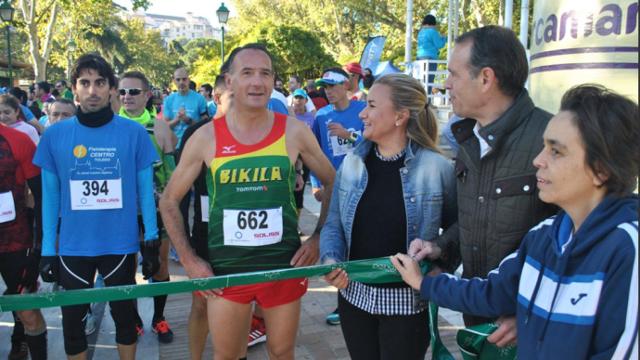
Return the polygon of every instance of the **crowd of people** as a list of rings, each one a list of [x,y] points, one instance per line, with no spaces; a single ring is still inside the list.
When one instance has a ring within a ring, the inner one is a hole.
[[[168,262],[172,248],[190,279],[390,256],[403,281],[381,284],[353,281],[342,268],[325,275],[325,281],[338,288],[337,309],[326,317],[327,324],[340,325],[352,359],[424,359],[430,340],[427,301],[462,312],[467,326],[494,321],[499,327],[487,340],[501,347],[517,344],[518,358],[633,358],[637,355],[638,279],[638,211],[637,182],[640,163],[638,104],[599,85],[583,84],[567,91],[555,116],[535,106],[524,87],[529,72],[525,50],[511,30],[489,25],[458,36],[449,63],[446,83],[456,120],[448,130],[458,149],[452,160],[438,148],[439,129],[424,85],[406,74],[391,74],[375,79],[357,63],[325,69],[318,80],[289,76],[288,91],[274,73],[273,57],[262,44],[249,44],[233,49],[210,84],[193,84],[185,67],[176,69],[172,77],[176,92],[155,91],[144,73],[132,70],[118,75],[101,55],[90,53],[77,58],[70,73],[70,89],[65,81],[38,83],[27,92],[17,87],[0,96],[0,271],[9,295],[36,292],[40,279],[69,290],[135,284],[138,267],[149,282],[170,282]],[[248,346],[265,341],[271,359],[293,359],[302,298],[307,291],[308,279],[300,278],[193,292],[187,332],[191,359],[200,359],[210,333],[216,359],[246,359]],[[16,311],[9,359],[47,359],[47,326],[40,310]],[[119,358],[135,359],[137,340],[145,331],[135,300],[110,301]],[[91,304],[61,306],[65,355],[70,359],[86,359]],[[307,181],[321,207],[316,229],[303,241],[298,225]],[[173,330],[163,315],[168,296],[155,296],[151,329],[162,343],[173,342]],[[426,17],[421,37],[432,42],[436,52],[442,45],[433,17]],[[421,273],[420,260],[427,260],[434,266],[428,274]],[[433,49],[418,53],[424,59],[438,58]],[[462,264],[462,280],[451,275]]]

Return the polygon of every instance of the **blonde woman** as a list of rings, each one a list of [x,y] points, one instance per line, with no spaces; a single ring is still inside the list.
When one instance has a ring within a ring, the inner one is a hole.
[[[454,171],[452,165],[436,148],[437,124],[433,114],[428,110],[426,92],[418,81],[404,74],[391,74],[378,79],[370,89],[366,108],[359,114],[364,124],[363,142],[347,155],[336,177],[328,218],[321,233],[320,247],[321,259],[324,264],[393,255],[398,251],[406,253],[410,243],[414,238],[431,239],[436,237],[440,228],[448,229],[457,219]],[[416,301],[413,291],[408,285],[401,283],[377,285],[350,281],[347,274],[340,269],[325,276],[328,282],[340,289],[338,304],[342,329],[350,356],[355,359],[424,359],[429,337],[426,304]]]

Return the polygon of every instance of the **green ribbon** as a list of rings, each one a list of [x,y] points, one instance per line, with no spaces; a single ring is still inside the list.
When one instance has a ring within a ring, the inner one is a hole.
[[[454,360],[454,357],[444,345],[441,340],[438,327],[438,307],[434,302],[429,302],[429,325],[431,340],[432,360]]]
[[[511,360],[516,359],[516,355],[517,351],[516,347],[512,345],[500,348],[494,344],[487,341],[487,337],[497,329],[498,325],[491,323],[487,323],[459,330],[456,337],[456,340],[464,360]]]
[[[246,285],[278,280],[322,276],[337,268],[342,268],[348,273],[350,280],[367,283],[378,283],[401,282],[402,279],[388,257],[381,258],[352,261],[327,265],[321,265],[266,271],[245,273],[190,280],[98,288],[27,294],[0,296],[0,312],[25,310],[100,302],[113,301],[197,291],[241,285]],[[422,263],[423,270],[430,266],[426,263]]]

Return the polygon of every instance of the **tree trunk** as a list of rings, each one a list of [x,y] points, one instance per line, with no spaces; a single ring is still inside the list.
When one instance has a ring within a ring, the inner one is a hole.
[[[57,17],[59,10],[59,4],[56,2],[52,7],[50,16],[49,23],[46,30],[44,43],[42,51],[42,57],[44,61],[43,66],[44,66],[43,73],[46,79],[46,69],[47,65],[51,52],[51,46],[53,35],[53,31],[57,21]]]
[[[472,10],[477,22],[477,26],[480,27],[486,26],[487,22],[482,11],[481,6],[478,2],[478,0],[471,0],[470,6],[471,5],[472,6]]]
[[[336,29],[339,35],[339,42],[342,47],[348,47],[348,45],[342,29],[342,24],[340,20],[340,17],[337,10],[338,7],[335,0],[330,1],[332,4],[334,17],[336,25]]]
[[[27,31],[29,43],[29,51],[35,76],[35,81],[42,81],[46,80],[46,75],[47,63],[49,58],[52,38],[59,8],[57,1],[51,8],[51,13],[45,36],[44,45],[41,49],[40,38],[38,32],[38,25],[36,15],[37,0],[20,0],[20,8],[23,15]]]

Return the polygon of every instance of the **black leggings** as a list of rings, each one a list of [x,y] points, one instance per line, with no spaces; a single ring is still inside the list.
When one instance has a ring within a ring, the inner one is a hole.
[[[91,257],[79,256],[60,256],[60,270],[59,283],[61,287],[67,290],[92,288],[96,270],[103,276],[105,286],[130,285],[135,284],[136,265],[134,253],[125,255],[107,255]],[[62,306],[64,344],[66,355],[75,355],[83,352],[88,348],[84,330],[83,319],[87,312],[90,304],[82,304],[84,305]],[[135,326],[136,322],[136,310],[133,300],[109,301],[111,313],[116,329],[116,344],[129,345],[136,343],[137,337]]]
[[[356,307],[345,300],[343,296],[339,295],[338,306],[343,334],[350,355],[353,360],[373,360],[377,359],[386,360],[404,359],[402,360],[424,359],[430,340],[430,336],[428,328],[428,310],[414,315],[401,315],[391,316],[371,314]]]

